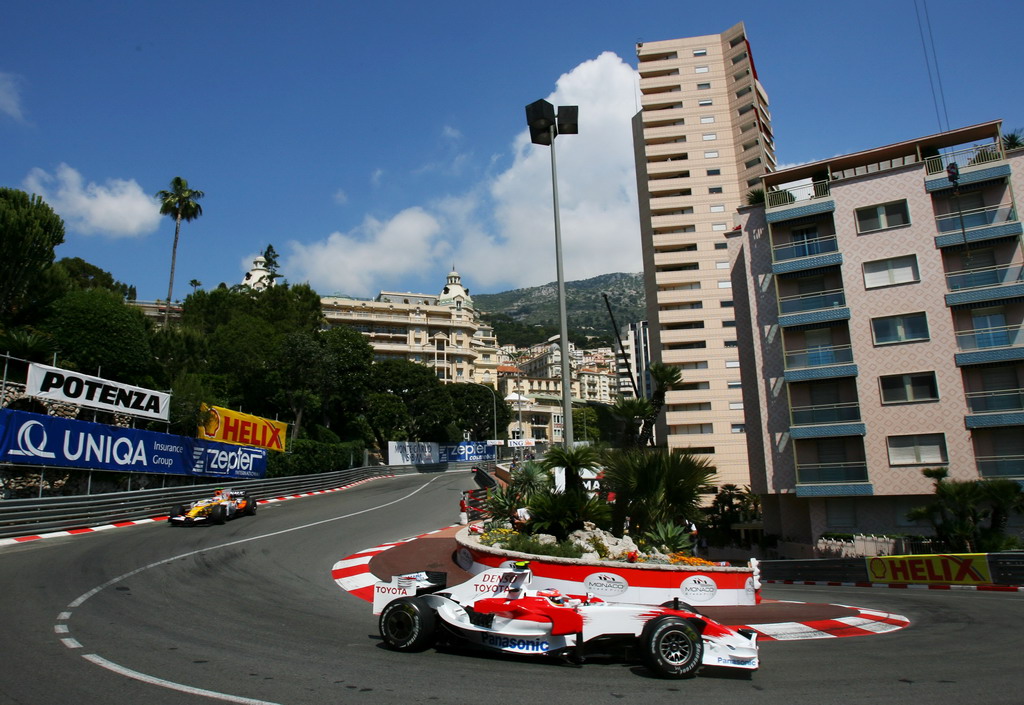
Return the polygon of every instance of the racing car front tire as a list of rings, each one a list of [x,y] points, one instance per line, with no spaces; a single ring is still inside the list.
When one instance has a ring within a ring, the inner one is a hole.
[[[168,520],[168,526],[175,526],[178,522],[174,521],[173,517],[182,516],[186,514],[188,508],[187,505],[176,505],[170,510]]]
[[[703,641],[693,628],[684,620],[677,617],[663,617],[651,621],[646,625],[640,638],[644,664],[653,672],[661,677],[679,679],[694,676],[702,663],[703,653]]]
[[[213,507],[211,514],[211,519],[214,524],[225,524],[227,517],[227,509],[223,504]]]
[[[436,640],[437,617],[435,611],[421,597],[401,597],[387,604],[384,608],[379,619],[379,629],[384,645],[391,650],[409,652],[422,651],[430,647]]]

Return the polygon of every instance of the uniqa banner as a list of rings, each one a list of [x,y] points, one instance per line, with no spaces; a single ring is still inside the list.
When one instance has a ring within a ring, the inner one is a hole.
[[[165,421],[169,420],[169,394],[36,363],[30,363],[28,372],[26,393],[31,396],[95,409]]]
[[[242,479],[263,478],[266,473],[266,449],[238,446],[187,437],[43,415],[0,408],[0,463],[92,469],[125,472],[138,472]]]
[[[198,428],[198,438],[238,445],[255,446],[281,452],[285,451],[287,428],[286,423],[246,414],[217,406],[209,406],[202,404],[202,411],[208,412],[205,423]]]

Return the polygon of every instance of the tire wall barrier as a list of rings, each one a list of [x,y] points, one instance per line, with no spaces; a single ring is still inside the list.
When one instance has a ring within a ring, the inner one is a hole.
[[[764,560],[760,564],[761,579],[779,582],[870,583],[920,585],[1011,586],[1024,586],[1024,553],[998,553],[993,554],[930,554],[899,556],[875,556],[859,558],[796,560]]]

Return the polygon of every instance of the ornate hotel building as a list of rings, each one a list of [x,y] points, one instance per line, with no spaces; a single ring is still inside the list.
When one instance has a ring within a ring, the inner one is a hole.
[[[657,434],[672,448],[686,448],[704,455],[717,467],[718,483],[749,484],[739,357],[726,235],[734,227],[734,215],[751,189],[760,187],[760,176],[775,169],[774,147],[767,96],[758,78],[742,22],[720,34],[637,44],[641,110],[633,120],[634,142],[651,359],[679,368],[683,381],[666,397],[666,413]]]

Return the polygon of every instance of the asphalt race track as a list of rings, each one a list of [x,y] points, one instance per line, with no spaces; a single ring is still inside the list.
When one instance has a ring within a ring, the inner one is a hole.
[[[761,669],[755,673],[705,671],[694,680],[670,681],[653,678],[639,665],[597,661],[576,668],[551,661],[495,658],[461,652],[393,653],[382,648],[369,604],[339,589],[330,575],[334,563],[363,549],[445,527],[456,518],[460,491],[474,486],[468,472],[383,478],[338,492],[262,505],[255,517],[244,517],[222,526],[171,528],[162,522],[0,547],[0,705],[170,705],[218,702],[291,705],[347,703],[525,703],[541,698],[550,703],[677,703],[686,697],[702,704],[756,702],[760,705],[803,703],[1020,703],[1019,676],[1024,643],[1024,596],[1006,593],[767,585],[762,594],[775,599],[849,605],[906,615],[912,625],[884,635],[761,643]]]

